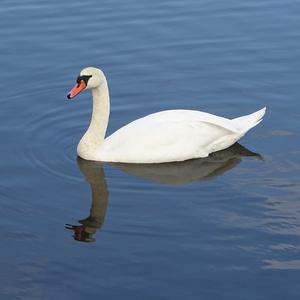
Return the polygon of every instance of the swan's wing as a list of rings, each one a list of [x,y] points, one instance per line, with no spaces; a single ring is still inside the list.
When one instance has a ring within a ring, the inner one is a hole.
[[[229,119],[204,112],[200,111],[192,110],[166,110],[168,111],[163,111],[151,114],[142,119],[147,119],[151,120],[153,119],[159,121],[159,120],[166,121],[178,121],[183,122],[188,121],[199,121],[209,123],[223,128],[234,133],[240,133],[240,130],[236,124],[236,123]],[[137,121],[141,119],[135,120]]]
[[[107,138],[105,140],[101,150],[101,155],[104,160],[108,161],[131,162],[135,163],[146,162],[156,162],[179,161],[193,158],[206,157],[211,151],[210,145],[215,145],[220,139],[223,143],[224,138],[234,135],[233,129],[222,117],[216,117],[215,123],[211,116],[203,115],[197,116],[197,112],[191,111],[177,111],[166,111],[150,115],[130,123],[123,127]]]

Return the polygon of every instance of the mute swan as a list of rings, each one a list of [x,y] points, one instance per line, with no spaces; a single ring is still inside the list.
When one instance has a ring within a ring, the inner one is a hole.
[[[210,153],[225,149],[232,145],[242,137],[250,129],[260,123],[265,113],[266,107],[252,114],[230,120],[222,117],[199,111],[189,110],[170,110],[154,113],[134,121],[121,128],[108,137],[104,139],[108,123],[110,107],[108,86],[105,76],[101,70],[93,67],[87,67],[81,71],[76,84],[67,95],[67,99],[72,99],[84,89],[91,89],[93,98],[93,110],[90,124],[86,132],[79,142],[77,149],[78,156],[86,160],[131,163],[158,163],[187,160],[196,158],[207,157]]]

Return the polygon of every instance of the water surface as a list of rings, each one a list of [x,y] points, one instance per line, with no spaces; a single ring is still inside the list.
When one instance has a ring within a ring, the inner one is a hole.
[[[131,0],[95,1],[14,1],[2,0],[0,13],[1,113],[0,139],[1,168],[0,195],[1,256],[0,289],[1,299],[174,299],[298,299],[300,267],[300,187],[299,183],[300,157],[299,131],[300,7],[297,0],[240,1],[178,0],[157,1]],[[65,95],[74,82],[81,68],[89,65],[101,67],[107,75],[111,96],[111,114],[108,134],[134,119],[159,110],[178,108],[197,109],[229,117],[236,117],[268,106],[266,119],[241,140],[241,144],[203,160],[155,166],[90,163],[76,158],[76,145],[88,125],[91,109],[90,93],[84,93],[73,102],[67,102]]]

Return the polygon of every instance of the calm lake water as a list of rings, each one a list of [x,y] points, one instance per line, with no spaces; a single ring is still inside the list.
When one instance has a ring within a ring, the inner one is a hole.
[[[0,14],[1,112],[0,124],[1,156],[0,207],[1,244],[0,299],[205,299],[299,299],[300,295],[300,131],[300,75],[300,3],[296,0],[227,0],[185,0],[152,1],[138,0],[82,1],[2,0]],[[71,102],[66,100],[66,94],[73,85],[80,69],[89,65],[101,67],[107,75],[111,96],[111,114],[108,134],[135,118],[160,110],[178,108],[197,109],[228,117],[237,117],[267,106],[268,110],[264,121],[241,140],[241,144],[202,160],[156,166],[100,164],[77,159],[76,147],[89,122],[91,107],[90,93],[84,93]]]

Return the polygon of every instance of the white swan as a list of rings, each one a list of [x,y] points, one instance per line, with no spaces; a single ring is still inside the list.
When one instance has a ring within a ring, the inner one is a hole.
[[[87,160],[132,163],[158,163],[187,160],[196,158],[207,157],[210,153],[224,149],[230,146],[240,139],[246,132],[260,122],[265,113],[266,107],[249,115],[236,118],[231,120],[200,111],[186,110],[170,110],[158,112],[136,120],[121,128],[108,137],[104,139],[108,123],[110,107],[108,86],[105,76],[100,69],[89,67],[81,71],[76,84],[66,96],[71,99],[84,89],[91,89],[93,98],[93,109],[91,121],[88,129],[78,144],[77,152],[80,157]]]

